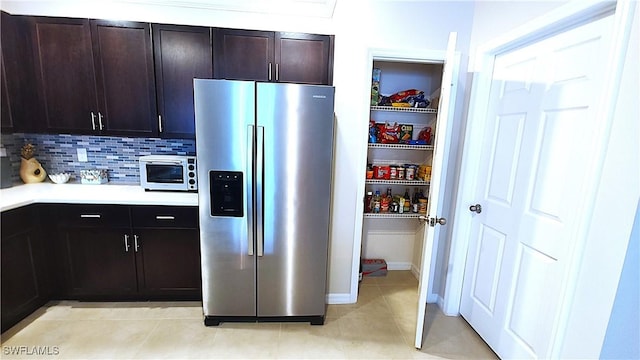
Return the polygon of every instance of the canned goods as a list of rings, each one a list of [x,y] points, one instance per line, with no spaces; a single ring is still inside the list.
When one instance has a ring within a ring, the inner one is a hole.
[[[397,169],[397,178],[400,180],[404,180],[405,178],[405,170],[404,166],[399,166]]]
[[[406,180],[414,180],[415,178],[415,168],[413,165],[409,165],[405,167],[406,175],[405,173]]]
[[[390,167],[388,166],[381,166],[377,165],[373,167],[373,178],[376,179],[390,179]]]
[[[396,180],[398,177],[398,169],[395,165],[393,165],[391,166],[390,167],[389,173],[390,177],[388,177],[392,180]]]

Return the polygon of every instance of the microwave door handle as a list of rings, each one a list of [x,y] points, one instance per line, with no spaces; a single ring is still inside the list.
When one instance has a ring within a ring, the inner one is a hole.
[[[149,161],[146,163],[153,165],[180,165],[183,163],[180,161]]]

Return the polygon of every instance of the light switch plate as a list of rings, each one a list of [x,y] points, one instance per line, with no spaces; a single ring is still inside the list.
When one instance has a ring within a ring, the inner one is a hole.
[[[81,162],[87,162],[88,160],[87,153],[86,149],[82,148],[78,148],[77,151],[78,161]]]

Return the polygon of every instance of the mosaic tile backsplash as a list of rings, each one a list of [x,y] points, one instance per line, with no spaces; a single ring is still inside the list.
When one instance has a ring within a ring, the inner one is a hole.
[[[134,184],[139,183],[139,176],[138,157],[144,155],[155,155],[159,154],[176,155],[195,155],[195,140],[182,139],[132,138],[97,136],[34,134],[1,134],[1,141],[11,162],[13,182],[19,183],[20,149],[25,143],[32,143],[36,149],[35,156],[49,174],[64,172],[72,173],[76,180],[80,178],[80,170],[89,169],[107,169],[109,182],[123,184]],[[78,162],[77,151],[78,147],[86,149],[88,162]]]

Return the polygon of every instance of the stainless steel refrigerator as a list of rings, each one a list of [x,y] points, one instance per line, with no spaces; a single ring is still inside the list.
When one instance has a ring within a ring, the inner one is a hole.
[[[327,86],[202,79],[194,79],[197,166],[199,187],[198,196],[199,203],[203,304],[206,325],[215,326],[224,321],[308,321],[314,324],[324,324],[333,155],[334,113],[334,87]]]

